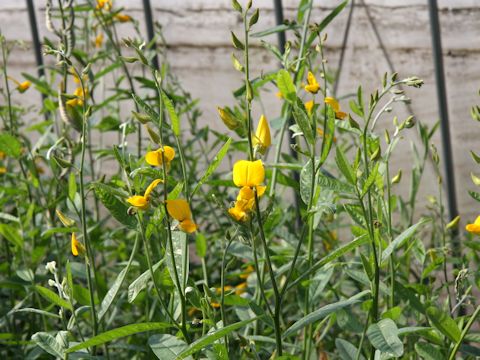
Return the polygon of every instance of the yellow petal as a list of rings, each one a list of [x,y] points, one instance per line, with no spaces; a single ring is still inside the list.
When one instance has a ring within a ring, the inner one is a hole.
[[[179,223],[179,225],[180,229],[187,233],[192,233],[196,231],[197,230],[197,226],[192,220],[188,219],[187,219]]]
[[[246,291],[247,287],[247,283],[245,282],[238,284],[235,288],[235,293],[236,295],[240,295],[244,293]]]
[[[136,196],[129,197],[127,200],[127,202],[131,204],[133,206],[142,210],[144,210],[148,208],[148,198],[147,200],[144,196],[134,195]]]
[[[266,186],[264,186],[258,185],[260,186],[256,186],[257,196],[260,197],[264,194],[266,190]]]
[[[168,146],[164,146],[163,148],[164,154],[165,159],[169,162],[172,161],[175,156],[175,151],[172,147]]]
[[[315,77],[312,72],[309,71],[307,75],[307,82],[308,84],[304,87],[306,91],[311,93],[315,94],[319,91],[320,87]]]
[[[471,233],[478,235],[480,235],[480,226],[478,225],[473,224],[469,224],[466,226],[466,230]]]
[[[75,233],[72,233],[71,240],[71,249],[72,253],[74,256],[78,256],[79,254],[83,254],[85,250],[84,246],[78,241]]]
[[[6,173],[7,172],[7,168],[2,166],[0,168],[0,175],[2,175]]]
[[[310,100],[312,101],[305,102],[304,107],[305,105],[305,109],[306,109],[308,114],[310,115],[312,114],[312,110],[315,104],[314,100]]]
[[[114,17],[118,20],[123,23],[124,22],[126,22],[131,21],[131,17],[128,15],[122,14],[118,14]]]
[[[254,145],[260,145],[263,149],[264,150],[270,146],[271,144],[271,137],[269,125],[267,120],[265,116],[263,114],[260,119],[259,123],[257,127],[254,139]]]
[[[235,163],[233,170],[233,180],[236,186],[240,187],[247,186],[252,187],[261,184],[264,180],[265,176],[265,172],[263,164],[261,160],[254,161],[240,160]]]
[[[151,152],[147,152],[145,156],[145,159],[148,164],[152,166],[161,166],[162,164],[162,157],[160,152],[158,151],[149,151]]]
[[[480,216],[478,216],[474,222],[475,225],[479,225],[480,227]]]
[[[325,103],[331,106],[335,112],[341,111],[340,110],[339,104],[335,98],[331,97],[326,97],[324,101],[325,101]]]
[[[335,114],[336,118],[340,120],[343,120],[347,115],[347,113],[341,111],[337,111]]]
[[[253,198],[254,198],[254,194],[253,189],[247,186],[245,186],[241,188],[237,197],[237,200],[249,200]]]
[[[189,205],[187,201],[183,199],[177,199],[173,200],[167,200],[166,202],[167,206],[167,210],[170,216],[180,222],[182,222],[187,219],[191,219],[191,213]]]
[[[147,188],[144,194],[144,196],[148,201],[150,194],[153,190],[159,183],[163,182],[163,180],[161,179],[155,179],[157,180],[152,181],[150,185]]]
[[[31,82],[29,81],[24,81],[18,85],[17,90],[21,93],[26,92],[24,91],[28,90],[31,85]]]
[[[247,216],[246,212],[242,209],[236,206],[234,207],[229,209],[228,211],[231,217],[240,222],[240,221],[244,221],[247,217]]]

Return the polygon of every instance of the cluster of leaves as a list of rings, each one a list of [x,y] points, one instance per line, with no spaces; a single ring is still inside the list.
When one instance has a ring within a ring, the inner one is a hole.
[[[24,123],[26,109],[13,103],[15,90],[9,87],[8,66],[12,45],[1,37],[5,105],[1,105],[0,164],[0,237],[1,243],[0,334],[1,352],[9,358],[63,358],[256,359],[379,358],[472,359],[480,355],[480,335],[472,330],[480,309],[474,295],[479,286],[479,246],[471,237],[459,248],[458,218],[448,224],[442,199],[442,181],[438,176],[438,194],[419,210],[417,194],[429,161],[439,174],[439,156],[430,142],[437,126],[430,129],[410,116],[402,122],[393,117],[393,129],[379,136],[377,130],[398,104],[409,101],[402,87],[421,87],[422,81],[415,77],[399,79],[397,74],[386,75],[368,99],[360,86],[354,95],[334,99],[335,72],[327,67],[325,30],[348,3],[342,2],[318,24],[309,24],[313,1],[300,0],[296,20],[263,31],[252,32],[260,16],[259,10],[233,0],[233,8],[244,20],[244,36],[232,33],[233,67],[244,76],[244,83],[233,93],[235,102],[218,110],[226,131],[199,125],[202,114],[196,101],[184,90],[168,63],[161,28],[158,24],[155,39],[145,44],[137,22],[108,0],[79,4],[61,0],[57,6],[47,0],[47,24],[53,36],[44,40],[47,59],[55,59],[42,78],[23,74],[35,89],[17,87],[18,92],[39,91],[43,100],[32,121]],[[238,222],[227,211],[236,195],[231,173],[234,158],[264,159],[267,191],[248,218]],[[273,143],[262,156],[252,147],[252,107],[261,106],[262,93],[279,90],[280,117],[271,121]],[[282,69],[252,76],[249,64],[249,40],[287,31],[295,40],[282,49],[263,41],[264,48],[282,64]],[[391,161],[405,133],[417,131],[420,142],[412,145],[412,164],[409,194],[400,197],[397,183],[404,182],[401,171],[391,176]],[[192,235],[181,232],[164,204],[179,197],[188,200],[198,231]],[[159,168],[146,165],[145,152],[167,145],[174,147],[178,157]],[[164,181],[152,194],[147,209],[130,208],[126,198],[141,193],[154,178]],[[129,27],[136,35],[126,39],[118,39],[118,27]],[[349,114],[341,112],[338,103],[349,101]],[[480,194],[471,191],[471,196],[480,201]],[[80,255],[71,254],[74,245]]]

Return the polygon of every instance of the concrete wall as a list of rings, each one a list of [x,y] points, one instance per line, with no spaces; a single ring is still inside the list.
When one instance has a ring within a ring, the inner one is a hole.
[[[233,98],[230,92],[241,85],[240,75],[231,67],[230,30],[240,32],[241,19],[230,9],[230,0],[152,0],[155,20],[163,24],[169,48],[168,55],[174,70],[186,88],[196,97],[200,98],[203,112],[203,121],[218,129],[224,129],[215,112],[216,105],[231,105]],[[439,4],[450,119],[455,165],[456,184],[460,213],[471,219],[480,211],[480,206],[469,197],[466,190],[474,189],[469,176],[471,171],[480,173],[469,154],[469,150],[480,152],[480,143],[476,141],[480,130],[480,125],[471,119],[469,113],[472,106],[480,103],[479,91],[480,82],[480,0],[441,0]],[[408,91],[413,100],[412,105],[416,117],[423,122],[433,124],[438,117],[427,0],[365,0],[396,70],[402,77],[417,75],[425,80],[425,86],[418,90]],[[360,83],[368,91],[378,86],[383,73],[389,69],[367,17],[362,1],[356,0],[356,6],[342,74],[340,79],[339,94],[344,95],[354,92]],[[0,4],[0,29],[8,39],[20,39],[30,46],[30,31],[24,1],[2,0]],[[337,63],[348,11],[347,9],[328,28],[327,55],[330,67],[335,68]],[[276,68],[277,62],[258,43],[252,54],[253,76]],[[16,52],[11,65],[13,74],[17,75],[23,71],[34,73],[34,59],[31,49]],[[274,25],[273,0],[257,0],[254,5],[261,10],[260,20],[255,29],[260,30]],[[399,144],[402,149],[395,158],[394,169],[402,168],[405,172],[404,183],[409,183],[408,170],[411,166],[409,138]],[[339,4],[338,0],[315,1],[312,22],[320,22],[330,9]],[[265,95],[263,105],[270,120],[279,116],[281,103],[273,96],[273,88],[271,93]],[[129,14],[143,22],[142,2],[138,0],[116,0],[116,4],[124,6]],[[421,201],[429,194],[436,194],[435,179],[430,167],[421,194]],[[43,20],[44,0],[35,1],[42,36],[47,34]],[[297,0],[284,0],[285,17],[294,19]],[[400,119],[408,116],[402,104],[397,106]],[[129,34],[129,25],[122,25],[121,35]],[[383,127],[392,122],[388,116],[381,121]],[[259,104],[254,104],[256,117],[262,110]],[[441,148],[440,137],[436,136],[437,147]],[[415,131],[410,131],[411,140],[415,140]],[[35,97],[29,96],[28,101],[36,101]],[[275,42],[277,37],[273,36],[268,39]],[[400,191],[405,192],[405,185]]]

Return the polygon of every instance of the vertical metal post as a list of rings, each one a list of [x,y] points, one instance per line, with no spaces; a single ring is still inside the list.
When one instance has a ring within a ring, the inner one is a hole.
[[[146,24],[147,32],[147,34],[149,42],[154,38],[154,30],[152,12],[150,0],[143,0],[144,15]],[[159,68],[158,57],[156,53],[157,49],[156,44],[155,42],[153,45],[153,50],[155,51],[155,55],[152,60],[154,66],[157,70]]]
[[[441,37],[441,31],[439,22],[437,0],[428,0],[433,56],[437,93],[437,97],[441,128],[441,134],[445,173],[447,196],[449,218],[452,219],[458,215],[456,193],[451,140],[449,125],[449,120],[444,70],[443,63]]]
[[[275,16],[277,26],[283,24],[284,20],[283,9],[282,0],[274,0]],[[277,32],[278,36],[278,41],[279,49],[282,54],[285,50],[286,38],[285,31]]]
[[[33,0],[26,0],[27,8],[29,19],[32,37],[32,41],[34,49],[37,68],[38,74],[41,78],[44,74],[43,61],[40,42],[38,32],[38,28],[36,19],[35,10],[33,3]]]

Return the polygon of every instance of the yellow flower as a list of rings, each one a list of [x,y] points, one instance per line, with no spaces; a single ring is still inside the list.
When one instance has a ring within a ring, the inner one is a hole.
[[[309,101],[305,102],[305,105],[304,103],[305,109],[306,109],[308,114],[310,115],[312,114],[312,110],[315,104],[314,100]]]
[[[331,97],[327,97],[326,96],[325,101],[326,104],[331,106],[335,113],[335,117],[340,120],[342,120],[348,115],[344,112],[340,111],[340,106],[338,102],[335,98]]]
[[[252,272],[254,271],[254,267],[252,265],[248,265],[247,268],[238,276],[242,279],[247,279]]]
[[[31,85],[31,82],[29,81],[25,81],[23,82],[18,84],[17,89],[20,93],[24,93],[27,89],[28,90]]]
[[[187,201],[183,199],[177,199],[173,200],[166,200],[167,210],[168,214],[173,218],[179,221],[179,226],[181,230],[188,233],[192,233],[197,230],[197,226],[192,220],[192,216],[191,211],[189,205]]]
[[[253,188],[255,187],[258,197],[262,196],[266,190],[266,186],[259,185],[264,181],[265,175],[264,167],[261,160],[254,161],[240,160],[235,163],[233,170],[233,180],[236,186],[241,187],[234,206],[228,210],[229,214],[237,221],[245,221],[248,217],[248,213],[252,210],[255,203],[255,198]]]
[[[282,99],[283,99],[283,95],[282,95],[281,91],[278,91],[275,95],[277,98]]]
[[[66,105],[73,107],[78,106],[82,106],[84,103],[85,97],[88,96],[88,91],[89,90],[85,89],[85,93],[83,92],[82,87],[77,87],[74,92],[73,95],[76,97],[67,101],[66,100]]]
[[[132,196],[127,199],[127,202],[133,206],[141,210],[146,210],[148,207],[150,194],[157,185],[164,181],[161,179],[156,179],[148,186],[143,196],[139,195]]]
[[[100,48],[101,47],[103,43],[104,37],[103,33],[100,33],[96,36],[95,41],[95,46],[96,48]]]
[[[255,135],[253,137],[253,145],[258,147],[258,151],[262,154],[264,154],[266,150],[271,144],[271,137],[269,125],[266,116],[262,115],[258,124]]]
[[[315,94],[319,91],[320,87],[313,73],[309,71],[307,75],[307,85],[305,85],[304,89],[308,92]]]
[[[235,287],[235,291],[236,295],[240,295],[244,293],[248,287],[246,282],[242,282]]]
[[[2,166],[0,168],[0,175],[2,175],[6,173],[7,172],[7,168]]]
[[[71,238],[71,251],[74,256],[79,256],[77,255],[82,254],[85,252],[85,248],[83,244],[78,241],[75,233],[72,233]]]
[[[160,148],[154,151],[152,151],[148,152],[145,156],[146,161],[149,165],[156,166],[162,166],[163,162],[163,158],[165,158],[166,163],[167,167],[173,159],[175,155],[175,151],[172,147],[168,146],[164,146],[163,148]],[[162,155],[163,152],[163,157]]]
[[[96,10],[104,9],[108,11],[112,8],[112,0],[97,0]]]
[[[123,23],[131,21],[132,19],[129,15],[123,14],[118,14],[114,16],[116,17],[115,18],[119,21]]]
[[[480,235],[480,216],[478,216],[474,222],[474,223],[466,225],[466,229],[467,231],[476,235]]]
[[[260,185],[264,180],[265,176],[265,172],[263,164],[261,160],[251,161],[244,160],[240,160],[235,163],[233,170],[233,181],[236,186],[241,187],[247,186],[252,187]]]

